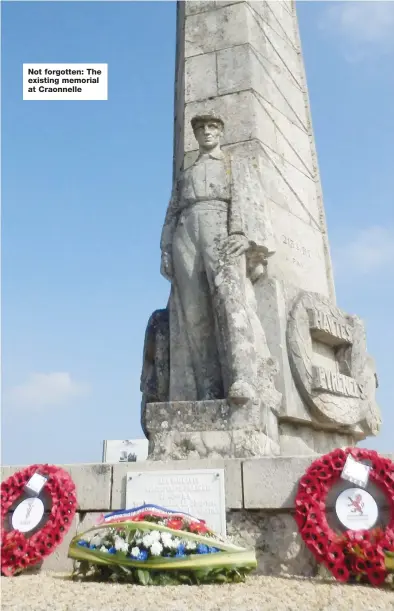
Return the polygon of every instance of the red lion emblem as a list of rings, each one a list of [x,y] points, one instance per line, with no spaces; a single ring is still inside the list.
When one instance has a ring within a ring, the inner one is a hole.
[[[361,494],[357,494],[354,498],[348,497],[350,502],[347,507],[352,507],[352,513],[356,513],[357,512],[362,515],[363,513],[364,502],[362,500],[362,496]]]

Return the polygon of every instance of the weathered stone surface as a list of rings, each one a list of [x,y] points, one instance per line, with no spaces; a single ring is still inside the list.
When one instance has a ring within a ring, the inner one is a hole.
[[[52,554],[44,559],[41,565],[41,570],[46,571],[72,571],[73,567],[73,560],[67,557],[70,542],[77,532],[78,515],[77,513],[70,528],[65,536],[61,544],[56,548]]]
[[[289,509],[294,507],[294,500],[299,480],[310,465],[313,459],[299,456],[301,457],[291,457],[263,458],[243,461],[243,471],[244,505],[245,509]]]
[[[208,460],[200,459],[196,460],[154,461],[147,461],[143,463],[134,463],[114,465],[113,470],[113,480],[111,509],[114,510],[120,509],[125,507],[126,499],[126,481],[127,473],[151,471],[159,471],[193,469],[225,469],[225,483],[226,505],[226,509],[235,509],[242,508],[243,498],[242,493],[241,464],[241,460],[223,460],[219,458],[211,458]]]
[[[295,382],[300,393],[317,422],[335,426],[339,430],[344,427],[354,427],[347,430],[353,432],[354,436],[361,438],[368,434],[378,434],[380,423],[380,415],[375,400],[375,373],[366,352],[365,334],[363,326],[358,318],[344,314],[328,300],[317,294],[301,293],[292,308],[289,318],[287,339],[290,362]],[[315,357],[314,341],[323,344],[325,351],[319,350]],[[362,430],[353,428],[358,425]]]
[[[270,575],[289,574],[309,577],[315,575],[317,570],[317,562],[311,553],[306,548],[298,532],[297,526],[292,516],[288,514],[279,514],[275,515],[262,511],[253,512],[241,511],[232,511],[227,513],[227,532],[234,542],[248,548],[255,547],[258,564],[257,573]]]
[[[111,483],[112,470],[110,465],[102,464],[85,464],[83,465],[65,465],[64,467],[70,474],[76,486],[78,505],[78,509],[83,511],[100,510],[104,509],[110,505]]]
[[[111,510],[107,509],[106,511],[102,512],[78,512],[78,518],[76,528],[76,534],[82,533],[88,530],[96,525],[100,517],[103,513],[107,513]]]
[[[218,91],[217,74],[217,65],[215,53],[211,53],[188,58],[185,64],[185,102],[190,103],[217,95]],[[197,73],[201,76],[197,79],[195,77]]]

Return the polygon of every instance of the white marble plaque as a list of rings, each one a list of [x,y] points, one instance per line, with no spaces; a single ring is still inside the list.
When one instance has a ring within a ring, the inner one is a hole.
[[[224,469],[202,469],[200,470],[181,470],[142,472],[129,472],[127,476],[126,501],[126,507],[131,508],[151,503],[170,509],[188,513],[197,518],[205,520],[207,526],[222,535],[226,535],[225,491],[224,482]]]
[[[148,456],[148,439],[132,439],[130,440],[105,440],[103,446],[103,463],[136,462],[146,460]]]

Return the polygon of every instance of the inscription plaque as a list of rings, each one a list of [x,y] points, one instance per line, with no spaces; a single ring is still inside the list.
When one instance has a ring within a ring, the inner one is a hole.
[[[206,524],[216,532],[222,535],[226,534],[224,469],[202,469],[200,470],[182,470],[139,472],[131,472],[127,473],[126,507],[131,508],[151,503],[170,509],[188,513],[198,518],[205,520]]]

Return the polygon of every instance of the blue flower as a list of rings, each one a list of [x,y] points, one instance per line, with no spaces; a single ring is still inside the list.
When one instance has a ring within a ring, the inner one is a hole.
[[[116,550],[117,551],[115,547],[110,547],[112,548],[108,548],[110,549],[108,550],[110,554],[116,554]]]
[[[89,543],[88,542],[84,540],[79,540],[81,541],[78,541],[77,545],[83,547],[89,547]]]
[[[92,544],[91,545],[90,543],[89,548],[93,550],[96,549],[97,546]]]
[[[216,553],[220,551],[220,550],[214,547],[208,547],[208,553]]]
[[[180,544],[177,549],[175,556],[176,557],[182,557],[186,556],[186,548],[184,544]]]
[[[148,553],[146,550],[141,550],[138,556],[129,555],[134,560],[143,561],[147,560],[149,554]]]
[[[197,553],[202,554],[210,553],[209,552],[209,547],[203,544],[198,544],[197,547]]]

